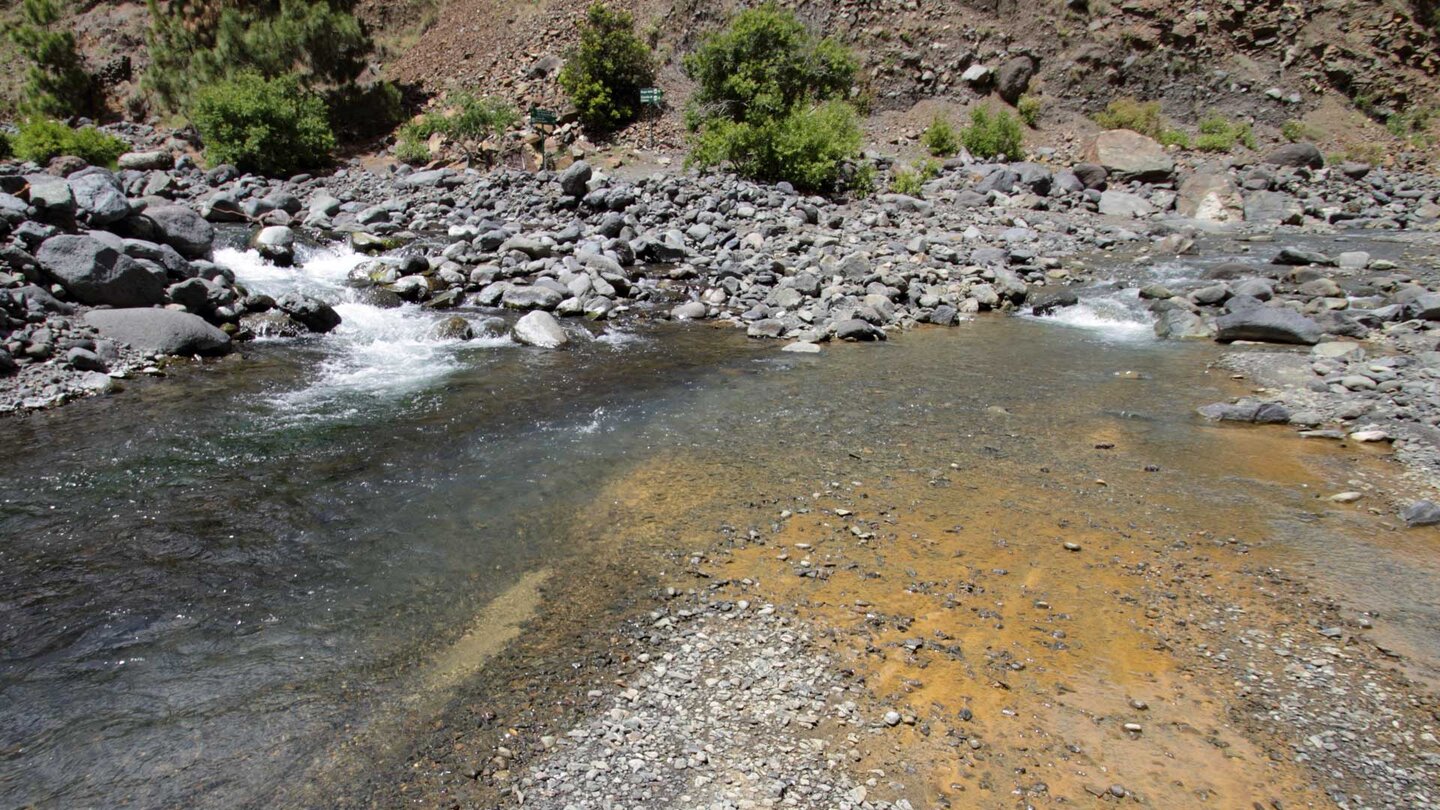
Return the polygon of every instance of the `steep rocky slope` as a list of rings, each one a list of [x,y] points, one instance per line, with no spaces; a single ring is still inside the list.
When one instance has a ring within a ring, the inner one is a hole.
[[[788,3],[808,23],[849,43],[864,61],[864,97],[875,112],[906,110],[924,98],[968,104],[988,89],[961,79],[972,65],[996,67],[1016,55],[1030,55],[1038,64],[1031,91],[1043,97],[1047,118],[1063,120],[1066,114],[1091,113],[1121,94],[1162,101],[1167,115],[1189,122],[1212,110],[1251,117],[1264,128],[1319,112],[1359,106],[1381,120],[1390,112],[1432,103],[1440,86],[1440,39],[1435,28],[1416,19],[1426,13],[1399,0],[976,0],[922,4],[916,0],[803,0]],[[451,0],[441,8],[436,22],[390,68],[394,77],[433,90],[456,85],[473,86],[523,101],[560,102],[553,78],[588,0],[541,0],[523,5],[496,0]],[[677,100],[686,94],[679,58],[741,3],[692,0],[621,0],[613,4],[631,10],[664,61],[661,82]]]

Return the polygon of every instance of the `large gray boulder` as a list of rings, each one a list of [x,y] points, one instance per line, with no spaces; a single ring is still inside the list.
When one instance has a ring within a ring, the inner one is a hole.
[[[28,193],[29,202],[43,219],[59,221],[73,217],[76,212],[76,203],[72,189],[66,179],[48,174],[31,174],[24,177],[29,186]]]
[[[579,160],[560,173],[558,180],[562,190],[567,196],[578,199],[584,197],[588,189],[588,184],[593,175],[593,170],[587,162]]]
[[[1099,213],[1110,216],[1131,217],[1143,217],[1152,214],[1155,209],[1145,198],[1133,193],[1113,190],[1107,190],[1101,193],[1098,207]]]
[[[1099,134],[1090,142],[1083,155],[1083,160],[1103,167],[1111,177],[1121,180],[1162,181],[1169,179],[1175,171],[1174,161],[1155,140],[1129,130],[1109,130]]]
[[[342,321],[341,316],[328,304],[316,298],[292,291],[281,296],[275,301],[275,306],[303,325],[313,333],[328,333],[340,325]]]
[[[1291,143],[1277,148],[1267,155],[1263,162],[1273,165],[1318,169],[1324,167],[1324,157],[1320,151],[1315,145],[1308,143]]]
[[[195,211],[187,207],[178,205],[159,205],[147,208],[143,214],[156,225],[161,240],[176,249],[180,254],[190,259],[210,258],[215,236],[214,227]]]
[[[35,256],[42,268],[76,300],[84,304],[123,307],[138,307],[161,303],[165,293],[165,280],[125,254],[114,245],[87,235],[58,235],[46,240]]]
[[[228,335],[198,316],[176,310],[156,308],[95,309],[85,315],[86,322],[97,329],[104,337],[121,342],[141,351],[180,355],[203,354],[224,354],[231,350],[231,341]]]
[[[506,308],[530,310],[534,309],[543,310],[554,310],[564,299],[564,295],[548,287],[537,285],[522,286],[518,285],[513,285],[504,291],[501,301]]]
[[[103,168],[91,167],[71,175],[68,180],[80,215],[93,227],[102,227],[122,220],[130,215],[131,207],[123,188],[113,174]]]
[[[1244,202],[1238,187],[1227,173],[1203,173],[1190,176],[1179,187],[1176,202],[1177,212],[1180,216],[1208,222],[1225,223],[1237,222],[1242,219]]]
[[[132,152],[121,155],[117,162],[119,168],[127,170],[165,170],[174,169],[175,161],[170,152],[159,150],[153,151]]]
[[[1244,221],[1248,223],[1276,225],[1297,225],[1303,223],[1304,209],[1296,199],[1285,193],[1261,190],[1247,193],[1244,198],[1243,209]]]
[[[1028,88],[1036,68],[1034,60],[1028,56],[1022,55],[1011,58],[1001,65],[996,74],[996,92],[1008,103],[1014,105]]]
[[[1323,329],[1318,323],[1299,313],[1285,307],[1257,307],[1221,316],[1215,320],[1216,340],[1222,342],[1245,340],[1278,343],[1313,345],[1319,342],[1323,335]]]
[[[559,321],[550,313],[538,310],[529,313],[518,320],[513,329],[514,339],[521,344],[544,348],[558,348],[567,344],[569,339]]]

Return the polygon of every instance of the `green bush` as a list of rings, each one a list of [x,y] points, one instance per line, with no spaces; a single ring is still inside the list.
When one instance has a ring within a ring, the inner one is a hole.
[[[971,110],[971,124],[962,130],[961,139],[966,149],[973,155],[983,158],[1003,157],[1013,161],[1023,158],[1023,139],[1021,126],[1017,119],[1004,109],[993,113],[985,107],[977,106]]]
[[[86,72],[77,49],[74,35],[68,30],[54,30],[61,16],[55,0],[22,0],[19,22],[10,29],[9,37],[29,66],[26,73],[21,107],[27,114],[46,117],[68,117],[89,114],[94,111],[96,95],[94,78]]]
[[[212,165],[233,164],[242,170],[272,176],[287,176],[298,171],[323,167],[329,163],[336,142],[325,105],[319,96],[302,88],[297,77],[289,76],[267,79],[254,72],[196,89],[187,113],[203,139],[206,160]]]
[[[33,117],[22,122],[12,144],[15,155],[20,159],[44,165],[54,158],[62,155],[78,157],[93,165],[104,166],[113,166],[120,155],[129,150],[129,144],[121,139],[104,133],[93,127],[74,129],[56,120]]]
[[[1017,102],[1016,107],[1017,114],[1026,125],[1032,129],[1036,128],[1042,106],[1041,102],[1037,97],[1029,95],[1022,95]]]
[[[692,129],[699,129],[705,122],[723,118],[730,121],[763,122],[789,117],[801,104],[844,97],[851,87],[859,64],[836,40],[815,37],[789,12],[769,1],[762,6],[739,13],[725,29],[708,37],[684,61],[685,72],[698,83],[686,118]]]
[[[151,21],[148,39],[150,64],[141,82],[161,110],[178,111],[187,107],[190,96],[200,88],[253,72],[269,78],[295,74],[304,88],[340,87],[354,82],[365,68],[373,43],[367,31],[339,0],[246,0],[169,0],[162,6],[159,0],[147,0]]]
[[[1163,129],[1155,139],[1163,146],[1175,146],[1185,150],[1191,148],[1191,140],[1188,134],[1182,130],[1174,129]]]
[[[801,108],[781,118],[752,123],[717,119],[707,123],[696,139],[690,161],[701,166],[727,164],[739,175],[762,181],[788,181],[803,190],[819,190],[837,187],[846,163],[857,155],[861,144],[861,131],[854,109],[842,102],[833,101],[818,106]]]
[[[1217,114],[1212,114],[1203,119],[1199,126],[1199,134],[1195,140],[1195,148],[1200,151],[1226,153],[1233,151],[1238,144],[1254,150],[1257,146],[1250,123],[1233,122]]]
[[[938,176],[940,172],[940,166],[936,161],[927,159],[916,164],[911,168],[902,168],[897,170],[892,180],[890,188],[891,192],[913,197],[922,197],[924,184]]]
[[[639,93],[642,88],[653,85],[655,72],[651,50],[635,35],[633,19],[629,13],[610,10],[605,4],[597,2],[588,9],[585,23],[581,29],[579,46],[569,57],[558,78],[559,83],[566,91],[585,125],[600,132],[608,132],[634,121],[641,112]]]
[[[1152,138],[1159,138],[1165,128],[1165,122],[1161,115],[1159,102],[1141,102],[1132,97],[1124,97],[1110,102],[1105,110],[1094,117],[1096,123],[1106,129],[1127,129]]]
[[[952,157],[959,151],[961,145],[957,134],[952,124],[944,118],[937,116],[922,134],[921,140],[922,144],[930,155],[937,157]]]
[[[1321,134],[1314,128],[1299,120],[1288,120],[1281,125],[1281,135],[1289,142],[1310,141],[1320,140]]]
[[[452,95],[443,107],[427,113],[418,119],[402,125],[397,132],[396,157],[406,162],[419,163],[427,161],[430,156],[427,143],[432,136],[438,133],[462,153],[469,162],[479,160],[487,165],[493,165],[496,156],[492,140],[516,125],[520,119],[518,112],[511,106],[499,100],[464,92]]]
[[[687,113],[687,124],[696,132],[690,163],[708,167],[725,163],[742,176],[765,181],[787,181],[804,190],[829,190],[841,186],[846,166],[858,156],[862,139],[855,108],[841,100],[853,83],[858,63],[835,41],[815,37],[789,12],[770,2],[762,6],[739,13],[725,29],[709,36],[685,61],[686,72],[698,84]]]

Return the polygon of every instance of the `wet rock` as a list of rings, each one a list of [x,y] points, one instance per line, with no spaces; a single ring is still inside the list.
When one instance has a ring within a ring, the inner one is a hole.
[[[251,245],[260,255],[278,266],[287,267],[293,264],[296,239],[294,231],[286,226],[271,225],[263,228],[251,239]]]
[[[165,290],[163,279],[123,253],[116,245],[120,240],[110,237],[113,243],[90,236],[72,235],[59,235],[46,240],[35,257],[42,268],[76,300],[84,304],[134,307],[162,303]]]
[[[1274,402],[1260,402],[1249,399],[1242,399],[1233,403],[1213,403],[1196,409],[1200,415],[1212,421],[1228,421],[1261,424],[1287,424],[1291,417],[1290,411],[1282,404]]]
[[[276,299],[275,306],[289,315],[312,332],[319,333],[328,333],[340,325],[342,321],[341,316],[328,304],[316,298],[292,290]]]
[[[1158,313],[1154,328],[1156,336],[1162,339],[1184,340],[1189,339],[1210,339],[1214,334],[1214,330],[1200,315],[1181,308],[1173,308]]]
[[[463,341],[473,339],[474,331],[469,321],[462,317],[452,316],[436,323],[430,331],[431,338],[435,340],[450,341]]]
[[[231,341],[228,335],[196,315],[171,309],[153,308],[95,309],[85,315],[85,322],[93,326],[104,336],[142,351],[176,355],[207,354],[224,354],[231,350]]]
[[[1401,516],[1407,526],[1412,527],[1430,526],[1440,524],[1440,505],[1430,500],[1420,500],[1403,509]]]
[[[239,319],[239,326],[258,338],[297,338],[310,334],[310,330],[288,314],[278,309],[262,312],[246,314]]]
[[[513,335],[516,341],[522,344],[542,348],[558,348],[567,344],[569,339],[559,321],[552,315],[547,312],[537,310],[524,315],[514,326]]]
[[[679,304],[671,310],[670,317],[675,320],[691,320],[702,319],[707,315],[708,309],[705,304],[697,301],[693,301]]]
[[[1334,266],[1335,260],[1320,251],[1290,246],[1281,249],[1277,255],[1271,260],[1273,264],[1289,266],[1305,266],[1309,265]]]
[[[864,320],[854,318],[838,322],[834,328],[834,336],[840,340],[865,342],[876,341],[884,341],[887,337],[882,330]]]
[[[501,298],[502,304],[507,308],[527,310],[553,310],[566,298],[563,294],[548,287],[536,285],[523,286],[517,285],[512,285],[505,290]]]
[[[1324,331],[1315,321],[1287,308],[1270,306],[1229,313],[1215,320],[1216,340],[1222,342],[1245,340],[1278,343],[1313,345],[1320,341]]]

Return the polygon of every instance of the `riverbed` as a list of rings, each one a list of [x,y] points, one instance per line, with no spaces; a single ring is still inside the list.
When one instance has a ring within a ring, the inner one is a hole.
[[[1440,587],[1429,530],[1401,534],[1386,522],[1390,464],[1381,451],[1276,440],[1275,429],[1206,426],[1194,408],[1245,392],[1245,382],[1214,366],[1221,349],[1211,344],[1157,342],[1131,289],[1100,293],[1058,318],[977,317],[952,329],[917,329],[876,345],[828,345],[820,355],[790,355],[729,328],[639,322],[569,323],[572,347],[551,352],[515,345],[491,313],[469,313],[481,331],[474,341],[437,340],[430,329],[445,314],[410,305],[386,310],[348,299],[343,276],[360,258],[332,248],[307,254],[301,270],[274,268],[236,250],[218,255],[253,290],[274,293],[297,287],[338,301],[344,324],[329,338],[257,341],[235,359],[170,369],[171,380],[135,381],[126,392],[11,421],[0,440],[0,536],[0,805],[44,807],[305,806],[292,787],[322,771],[368,729],[409,730],[486,672],[485,660],[503,647],[535,642],[520,628],[572,592],[620,602],[630,595],[575,581],[577,573],[631,560],[642,578],[656,572],[668,553],[700,551],[731,533],[770,528],[737,524],[752,504],[830,490],[936,482],[987,508],[1010,501],[1026,528],[1066,520],[1050,486],[1109,490],[1106,520],[1117,525],[1172,508],[1173,520],[1241,530],[1275,562],[1318,570],[1316,584],[1375,614],[1390,647],[1403,650],[1420,673],[1433,673],[1440,644]],[[1360,485],[1369,501],[1341,508],[1322,497]]]

